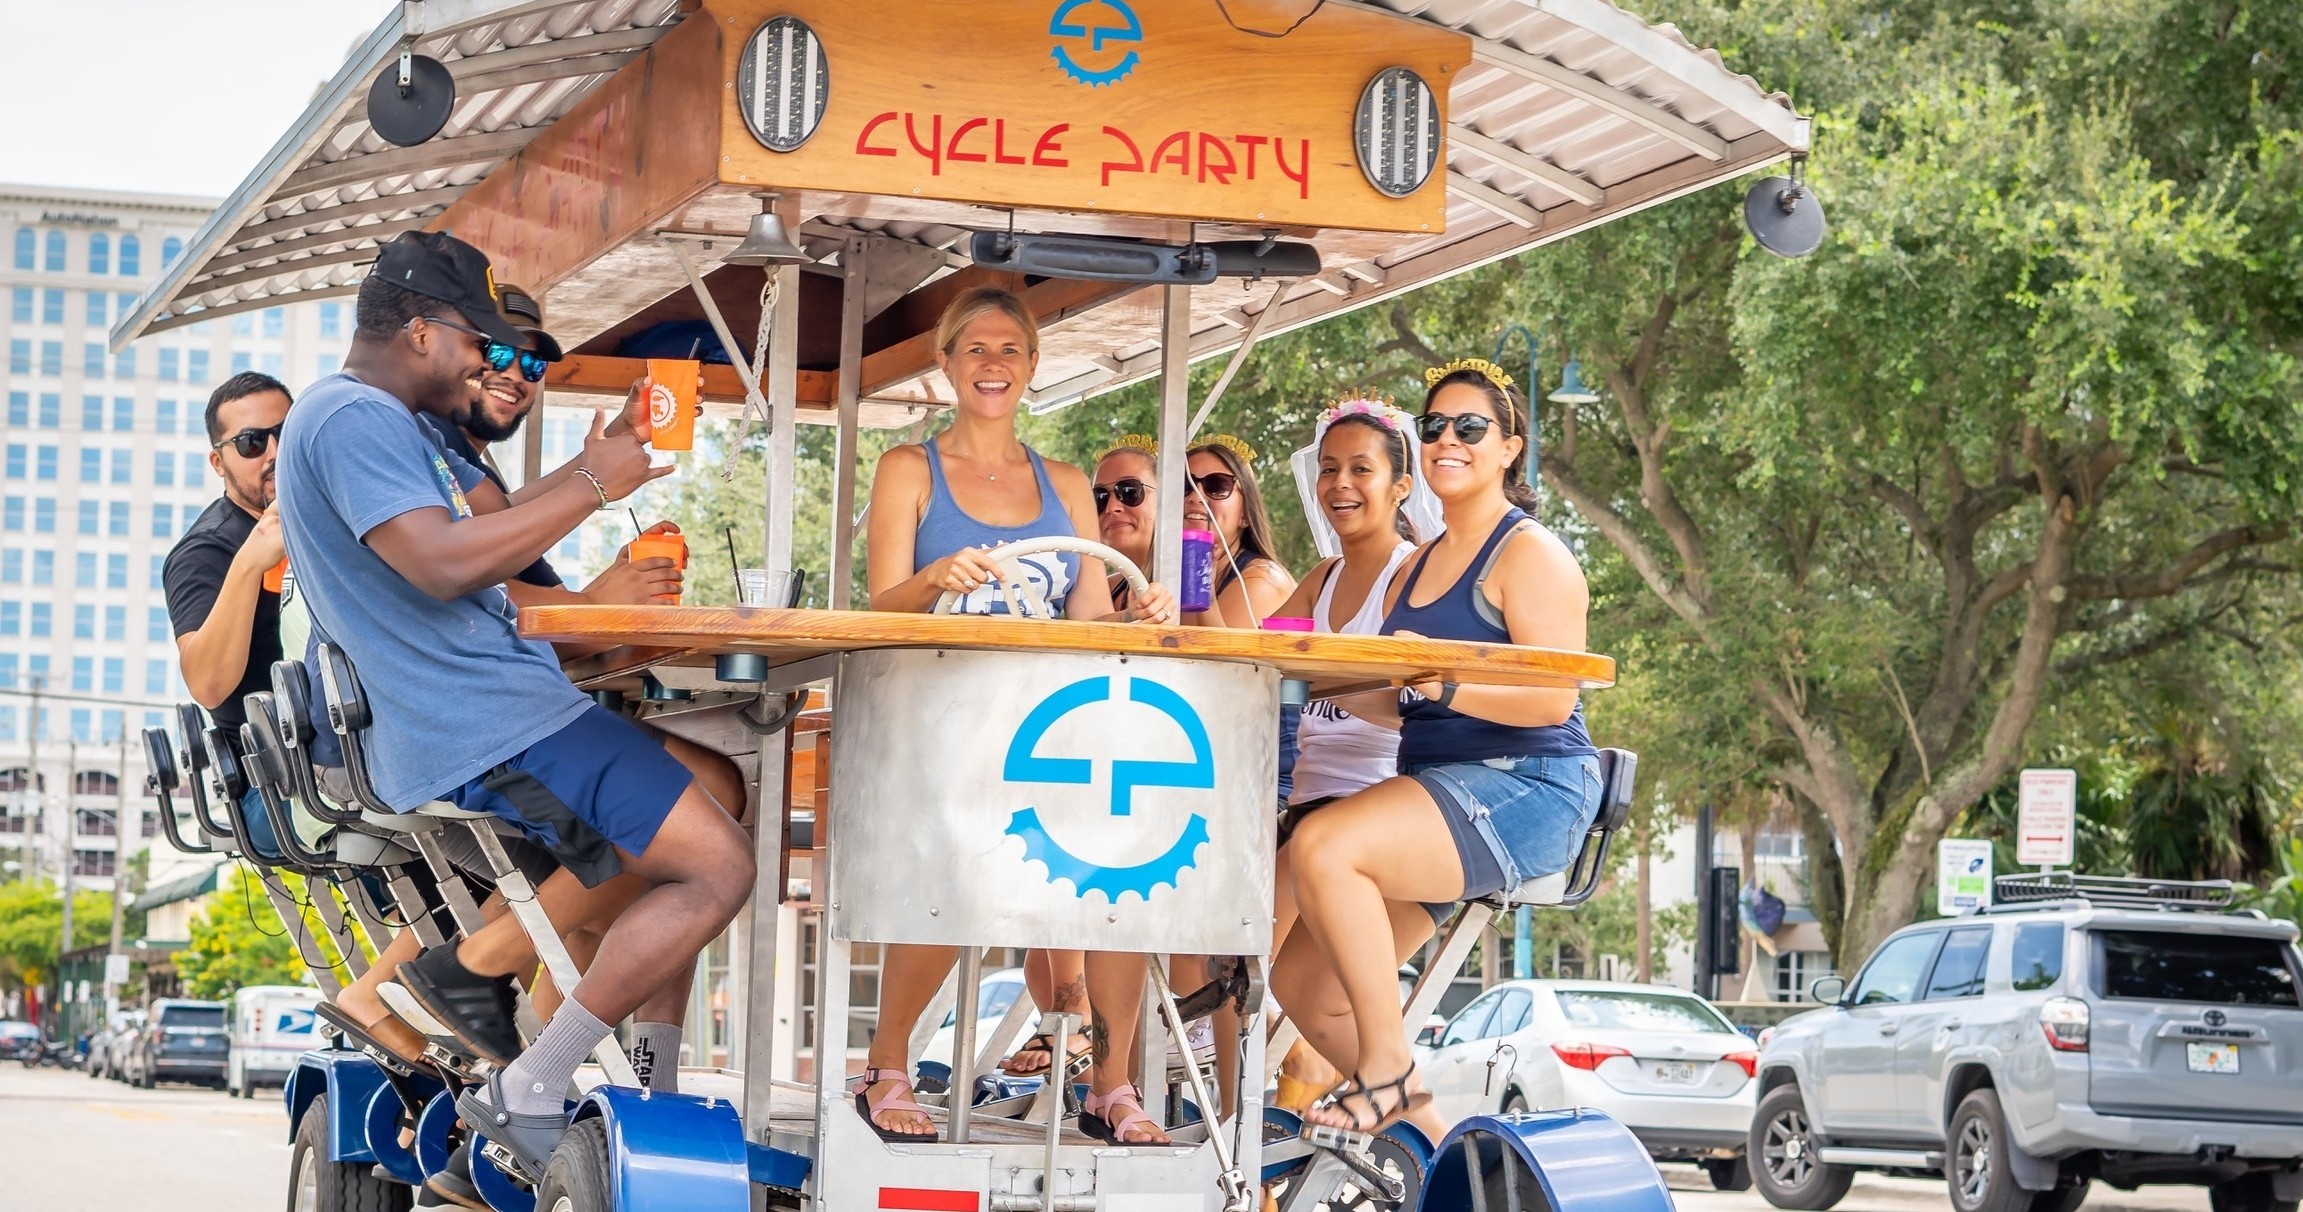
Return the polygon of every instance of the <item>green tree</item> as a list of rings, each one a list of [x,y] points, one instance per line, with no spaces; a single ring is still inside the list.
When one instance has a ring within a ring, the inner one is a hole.
[[[59,886],[44,880],[35,882],[12,882],[0,886],[0,989],[17,990],[40,987],[53,975],[63,947],[62,922],[63,896]],[[109,940],[110,894],[76,887],[73,899],[74,925],[73,950]]]
[[[174,957],[189,997],[225,1000],[240,988],[253,985],[306,983],[306,970],[285,927],[256,879],[235,866],[220,871],[217,888],[190,924],[190,943]],[[305,896],[301,879],[283,872],[282,879],[299,901]],[[319,938],[318,919],[306,908],[307,924]],[[337,955],[322,942],[324,952],[332,962]]]

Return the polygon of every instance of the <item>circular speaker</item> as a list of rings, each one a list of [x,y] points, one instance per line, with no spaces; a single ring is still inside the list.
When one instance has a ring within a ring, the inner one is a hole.
[[[1409,196],[1425,184],[1436,165],[1443,140],[1440,107],[1431,89],[1419,75],[1404,67],[1392,67],[1378,74],[1363,90],[1355,117],[1354,140],[1359,165],[1370,184],[1386,195],[1394,198]]]
[[[1745,196],[1744,209],[1746,224],[1758,245],[1785,258],[1801,258],[1814,252],[1820,245],[1828,229],[1821,204],[1807,184],[1787,177],[1768,177],[1756,183]]]
[[[762,24],[745,45],[738,69],[737,92],[747,130],[763,145],[777,152],[791,152],[805,143],[817,130],[824,115],[828,96],[828,65],[821,41],[807,24],[792,16],[778,16]]]
[[[443,128],[455,102],[456,91],[453,76],[439,60],[417,54],[410,58],[410,80],[406,89],[400,86],[396,60],[389,60],[369,89],[366,108],[368,122],[380,137],[397,146],[414,146],[430,140]]]

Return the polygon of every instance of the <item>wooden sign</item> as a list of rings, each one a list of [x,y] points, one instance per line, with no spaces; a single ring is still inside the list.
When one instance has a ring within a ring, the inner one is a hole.
[[[1228,0],[1228,13],[1208,0],[993,0],[891,4],[833,0],[705,0],[705,14],[720,24],[725,100],[720,125],[722,182],[761,187],[879,194],[1048,209],[1117,212],[1226,222],[1410,232],[1444,230],[1446,195],[1444,154],[1418,189],[1396,198],[1375,189],[1363,172],[1354,132],[1363,93],[1386,69],[1407,68],[1430,87],[1429,107],[1414,114],[1416,138],[1443,131],[1450,82],[1470,58],[1469,40],[1451,31],[1366,10],[1303,0]],[[772,151],[759,133],[772,110],[779,143],[807,131],[794,151]],[[793,41],[790,21],[762,33],[778,17],[798,18],[818,42]],[[1397,113],[1375,122],[1376,139],[1398,139]],[[756,33],[762,36],[748,71],[744,59]],[[763,98],[764,81],[785,91]]]

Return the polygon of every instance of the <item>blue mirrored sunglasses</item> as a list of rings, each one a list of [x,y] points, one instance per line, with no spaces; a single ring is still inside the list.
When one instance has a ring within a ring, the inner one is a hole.
[[[491,371],[500,373],[507,370],[517,363],[523,378],[532,383],[542,381],[548,372],[549,363],[540,355],[499,342],[490,340],[484,350],[484,358]]]

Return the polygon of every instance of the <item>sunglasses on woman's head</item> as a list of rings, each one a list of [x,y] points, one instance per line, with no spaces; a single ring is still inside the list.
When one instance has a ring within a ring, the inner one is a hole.
[[[1451,426],[1466,445],[1475,445],[1482,441],[1496,422],[1487,416],[1475,413],[1452,414],[1426,413],[1417,418],[1417,431],[1421,442],[1428,444],[1438,442]]]
[[[1092,490],[1096,511],[1099,515],[1107,509],[1111,501],[1116,498],[1124,507],[1133,508],[1141,505],[1149,494],[1150,486],[1133,476],[1115,481],[1110,485],[1095,485]]]
[[[268,427],[247,429],[213,443],[211,449],[220,449],[228,445],[242,458],[252,459],[260,457],[264,452],[282,432],[282,424]]]
[[[1209,501],[1225,500],[1232,496],[1238,485],[1237,477],[1228,473],[1219,472],[1190,477],[1192,482]]]

